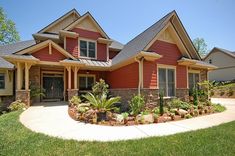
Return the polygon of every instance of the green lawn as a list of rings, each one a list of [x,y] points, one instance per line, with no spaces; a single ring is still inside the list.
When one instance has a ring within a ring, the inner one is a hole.
[[[235,121],[212,128],[211,128],[194,132],[190,132],[164,137],[155,137],[143,139],[127,141],[109,142],[104,143],[100,142],[79,142],[71,140],[63,140],[32,132],[24,127],[18,120],[20,112],[15,112],[0,116],[0,155],[34,155],[32,156],[41,155],[111,155],[214,155],[235,155]]]

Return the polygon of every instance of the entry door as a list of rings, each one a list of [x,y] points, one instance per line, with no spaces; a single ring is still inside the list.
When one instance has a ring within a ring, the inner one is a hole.
[[[43,75],[43,87],[45,91],[45,95],[44,99],[61,99],[61,100],[63,99],[63,95],[64,87],[63,79],[62,75],[54,74],[47,74]]]

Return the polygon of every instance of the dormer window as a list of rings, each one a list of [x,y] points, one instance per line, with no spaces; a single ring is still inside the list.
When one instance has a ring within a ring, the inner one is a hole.
[[[91,58],[95,59],[96,57],[96,42],[94,41],[80,40],[80,56],[86,58]]]

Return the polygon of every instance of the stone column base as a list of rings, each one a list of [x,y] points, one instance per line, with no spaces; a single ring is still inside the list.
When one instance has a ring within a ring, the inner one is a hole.
[[[30,104],[30,90],[16,90],[16,100],[20,100],[25,103],[29,108]]]
[[[70,89],[66,90],[68,91],[68,100],[70,100],[73,96],[77,96],[78,94],[78,89]]]

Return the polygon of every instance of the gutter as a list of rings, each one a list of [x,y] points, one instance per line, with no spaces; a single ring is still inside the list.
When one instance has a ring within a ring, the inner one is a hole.
[[[139,59],[135,58],[135,61],[138,62],[139,66],[139,76],[138,91],[138,95],[140,95],[140,91],[143,87],[143,65],[144,57],[142,57]]]

